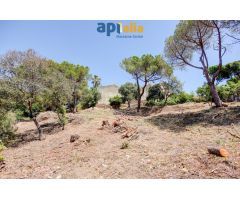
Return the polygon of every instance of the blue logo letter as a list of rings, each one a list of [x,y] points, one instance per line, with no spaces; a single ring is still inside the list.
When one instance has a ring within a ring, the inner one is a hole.
[[[116,27],[114,23],[107,23],[107,36],[110,36],[111,33],[115,31]]]
[[[98,26],[97,31],[101,33],[105,32],[105,24],[103,23],[98,23]]]

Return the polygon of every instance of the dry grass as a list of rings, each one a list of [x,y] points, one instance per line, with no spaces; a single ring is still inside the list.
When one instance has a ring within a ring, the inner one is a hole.
[[[5,166],[0,173],[0,178],[240,178],[240,140],[228,133],[230,132],[236,134],[236,129],[240,131],[240,104],[231,104],[229,107],[221,109],[210,109],[208,104],[194,104],[190,103],[176,106],[168,106],[158,111],[150,112],[145,116],[134,115],[134,111],[131,112],[130,120],[124,120],[127,127],[137,127],[138,137],[132,140],[123,139],[121,133],[114,133],[106,129],[100,129],[103,120],[108,120],[111,124],[118,118],[129,118],[124,111],[115,113],[112,109],[106,108],[99,108],[84,110],[77,114],[71,116],[73,120],[66,126],[65,130],[52,134],[46,136],[46,139],[42,141],[33,141],[22,144],[17,147],[4,150]],[[208,147],[218,148],[223,147],[228,150],[230,154],[229,158],[224,158],[210,155],[207,150]],[[20,135],[28,131],[32,132],[34,127],[32,122],[21,122],[18,126]],[[70,144],[69,139],[72,134],[77,134],[81,137],[75,142]],[[120,149],[126,142],[129,148]]]

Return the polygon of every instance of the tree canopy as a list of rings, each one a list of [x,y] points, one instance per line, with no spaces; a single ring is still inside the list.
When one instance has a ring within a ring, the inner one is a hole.
[[[133,79],[137,80],[136,81],[137,87],[137,96],[138,102],[137,111],[139,111],[141,106],[141,99],[145,91],[145,89],[148,83],[151,82],[163,80],[168,76],[170,76],[173,72],[172,68],[168,65],[160,55],[154,56],[153,56],[149,54],[145,54],[147,55],[143,55],[140,57],[135,56],[128,58],[124,59],[121,64],[122,68],[127,72],[132,75]]]
[[[181,21],[177,26],[175,31],[173,35],[169,37],[166,41],[165,48],[165,54],[169,61],[173,66],[180,67],[190,66],[191,67],[202,70],[210,89],[211,94],[214,100],[215,105],[219,107],[222,106],[221,100],[216,89],[215,85],[215,81],[218,77],[222,69],[222,59],[227,49],[227,47],[224,42],[224,38],[231,30],[232,25],[226,26],[225,21],[211,20],[206,21],[198,20],[193,21],[190,20],[186,21]],[[217,69],[214,73],[210,75],[208,70],[209,66],[209,61],[210,57],[208,54],[208,50],[213,47],[216,51],[218,58]],[[197,54],[199,58],[199,63],[197,64],[192,62],[193,55]]]

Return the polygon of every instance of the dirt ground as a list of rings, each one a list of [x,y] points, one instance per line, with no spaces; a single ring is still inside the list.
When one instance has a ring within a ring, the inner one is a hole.
[[[18,134],[23,136],[23,140],[16,145],[8,148],[4,150],[3,155],[5,159],[5,166],[0,172],[0,178],[157,178],[240,178],[240,139],[232,135],[240,135],[240,103],[232,103],[227,107],[218,109],[209,107],[209,104],[197,103],[188,103],[180,105],[172,106],[167,106],[162,109],[153,108],[148,110],[142,115],[136,114],[134,110],[124,110],[115,111],[107,107],[97,107],[93,109],[83,110],[76,114],[68,115],[71,119],[69,124],[66,125],[65,130],[58,128],[53,131],[50,129],[42,141],[37,140],[34,132],[35,128],[33,123],[28,121],[18,123]],[[230,154],[228,158],[219,157],[208,153],[208,147],[215,148],[225,148]],[[123,127],[127,127],[130,131],[128,136],[124,137],[124,130],[117,129],[118,126],[113,127],[113,122],[121,122]],[[71,143],[70,140],[70,135],[79,135],[79,139]],[[50,123],[44,117],[40,120],[42,125],[54,123],[52,120]],[[111,124],[102,127],[103,121],[107,121]]]

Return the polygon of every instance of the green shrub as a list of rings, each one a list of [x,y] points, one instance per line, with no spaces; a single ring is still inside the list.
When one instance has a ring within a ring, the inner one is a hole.
[[[1,153],[5,147],[3,144],[3,143],[0,139],[0,164],[2,160],[3,162],[4,160],[4,158],[1,154]]]
[[[174,105],[178,104],[178,100],[176,96],[174,95],[170,97],[170,99],[169,97],[167,101],[167,105]]]
[[[148,101],[144,104],[147,106],[151,106],[149,107],[154,106],[156,105],[156,104],[155,100],[149,99],[151,100],[146,100]]]
[[[200,99],[205,102],[210,101],[211,101],[212,97],[210,92],[210,88],[209,88],[208,84],[205,83],[203,86],[199,87],[198,87],[196,92]]]
[[[146,99],[149,101],[154,100],[162,100],[164,99],[164,95],[161,90],[160,87],[160,85],[159,84],[155,84],[155,85],[150,86],[148,90],[148,95]]]
[[[101,94],[97,91],[98,90],[94,88],[94,89],[85,90],[82,98],[81,98],[79,107],[82,109],[86,109],[88,108],[95,107],[98,102],[101,98]]]
[[[66,115],[66,110],[65,106],[60,106],[60,107],[56,109],[56,110],[58,117],[58,121],[60,125],[61,125],[63,130],[64,130],[65,126],[68,122],[68,119]]]
[[[194,102],[194,96],[193,94],[189,94],[185,92],[181,92],[178,94],[174,94],[170,96],[167,100],[166,105],[173,105],[180,104],[188,102]],[[165,100],[154,100],[152,99],[147,101],[146,106],[164,106],[165,104]]]
[[[14,125],[16,121],[16,117],[14,113],[10,112],[9,112],[4,115],[1,115],[0,118],[0,139],[4,145],[10,144],[8,143],[15,138],[15,131]]]
[[[122,98],[121,97],[117,95],[118,96],[115,96],[109,99],[109,102],[112,107],[112,108],[117,109],[119,109],[122,103]]]
[[[145,105],[148,106],[152,107],[153,106],[164,106],[164,100],[159,101],[151,99],[152,100],[148,100]]]
[[[193,102],[193,99],[194,95],[193,94],[189,94],[185,92],[180,92],[177,96],[177,103],[182,104],[180,103]]]

